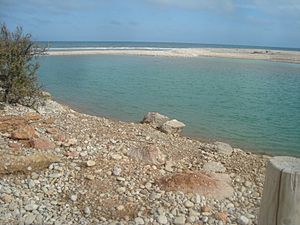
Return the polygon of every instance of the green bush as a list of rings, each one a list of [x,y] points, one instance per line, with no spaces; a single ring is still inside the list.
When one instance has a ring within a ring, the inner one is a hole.
[[[45,52],[45,50],[37,46],[31,39],[31,34],[23,34],[21,27],[17,27],[15,31],[10,32],[6,26],[7,25],[2,25],[0,35],[0,78],[1,100],[7,103],[19,103],[25,105],[32,106],[39,95],[40,95],[41,91],[37,81],[37,72],[39,65],[37,61],[37,57]]]

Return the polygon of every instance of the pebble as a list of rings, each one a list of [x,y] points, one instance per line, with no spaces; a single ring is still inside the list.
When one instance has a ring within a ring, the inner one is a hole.
[[[164,215],[159,215],[157,218],[157,222],[160,224],[167,224],[168,222],[167,217]]]
[[[88,167],[92,167],[96,165],[96,162],[92,160],[88,160],[86,163],[86,164]]]
[[[122,169],[118,166],[114,166],[113,171],[113,175],[116,176],[120,176]]]
[[[26,209],[24,210],[31,211],[36,210],[39,206],[35,204],[29,204],[24,207]]]
[[[142,219],[144,218],[138,217],[136,219],[135,217],[135,221],[134,219],[136,225],[141,225],[145,224],[144,220]]]
[[[187,208],[191,208],[194,207],[194,203],[192,203],[192,202],[188,200],[184,202],[184,206]]]
[[[73,202],[77,201],[77,195],[71,195],[70,198]]]
[[[239,217],[237,221],[239,225],[248,225],[249,224],[249,220],[245,215],[244,217],[243,215]]]
[[[174,222],[175,225],[184,225],[186,221],[186,218],[183,216],[177,216],[179,217],[175,217]]]
[[[29,225],[33,224],[34,221],[36,217],[37,216],[32,213],[29,213],[25,215],[25,219],[24,223],[25,225]]]

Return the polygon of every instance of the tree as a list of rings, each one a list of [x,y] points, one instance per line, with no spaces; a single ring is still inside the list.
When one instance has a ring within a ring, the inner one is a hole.
[[[12,32],[9,31],[5,24],[1,26],[0,37],[0,86],[2,94],[2,101],[9,103],[19,103],[27,105],[31,105],[34,104],[34,100],[39,96],[41,92],[37,80],[37,71],[39,67],[39,63],[37,61],[37,57],[41,55],[45,52],[45,49],[38,46],[31,40],[31,34],[23,34],[22,28],[18,27]]]

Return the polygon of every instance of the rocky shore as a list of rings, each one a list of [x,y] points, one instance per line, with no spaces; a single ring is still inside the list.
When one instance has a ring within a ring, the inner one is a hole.
[[[160,130],[151,120],[144,124],[128,123],[82,114],[48,99],[44,105],[39,107],[36,111],[19,105],[15,106],[6,105],[0,113],[0,224],[52,224],[56,225],[77,224],[189,224],[210,224],[221,225],[230,224],[249,225],[257,223],[264,178],[265,164],[268,157],[243,151],[221,142],[211,143],[204,143],[179,135],[183,125],[173,120],[166,120]]]

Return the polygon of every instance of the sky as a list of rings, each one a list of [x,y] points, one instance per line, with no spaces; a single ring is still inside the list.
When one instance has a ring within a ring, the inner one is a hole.
[[[250,45],[261,46],[288,47],[300,48],[300,0],[0,0],[0,22],[6,24],[11,30],[18,26],[22,26],[25,32],[32,33],[34,40],[45,41],[134,41],[157,42],[174,42],[216,44]]]

